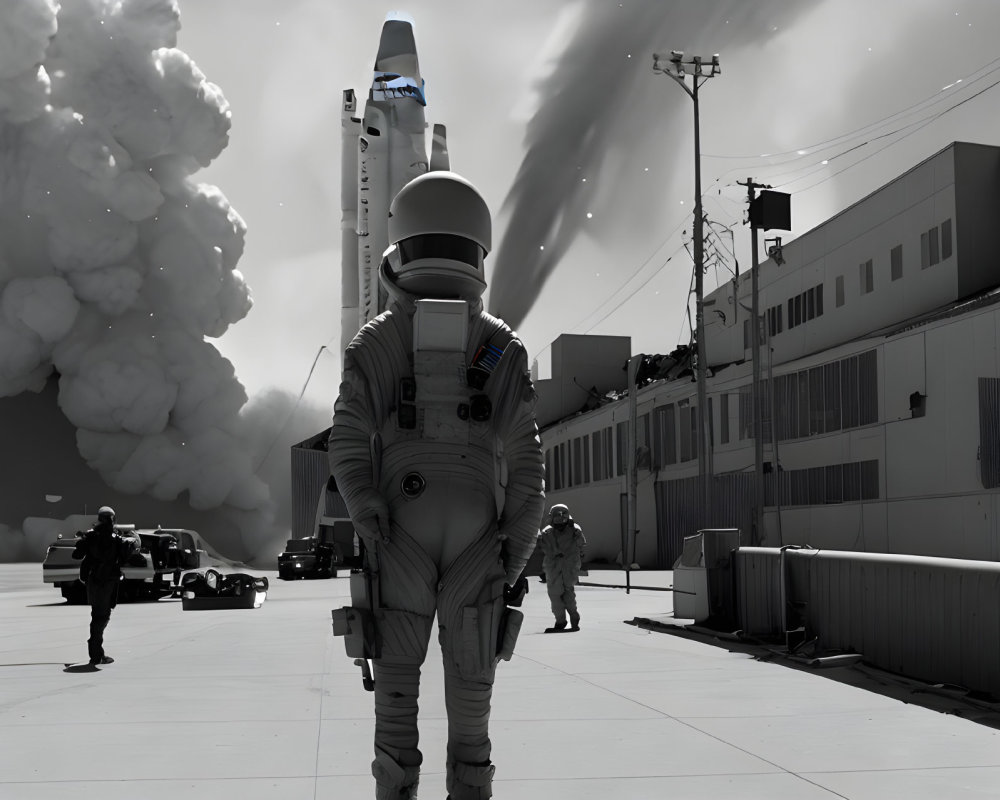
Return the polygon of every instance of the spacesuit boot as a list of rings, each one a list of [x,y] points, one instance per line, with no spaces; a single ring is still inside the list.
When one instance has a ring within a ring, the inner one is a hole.
[[[414,800],[418,797],[419,773],[420,769],[419,765],[407,767],[401,765],[380,748],[376,748],[376,757],[371,769],[376,781],[375,800]]]

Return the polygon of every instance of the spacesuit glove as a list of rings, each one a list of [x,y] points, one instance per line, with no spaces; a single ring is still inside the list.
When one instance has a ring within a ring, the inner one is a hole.
[[[528,590],[528,585],[527,580],[522,574],[513,584],[505,583],[504,590],[504,600],[506,606],[513,607],[520,607]]]
[[[357,533],[369,544],[385,543],[389,541],[390,527],[388,506],[384,499],[379,494],[372,492],[364,498],[360,509],[356,510],[353,521]]]

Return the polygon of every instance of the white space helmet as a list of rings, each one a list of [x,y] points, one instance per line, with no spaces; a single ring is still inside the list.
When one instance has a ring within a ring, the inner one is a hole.
[[[408,183],[397,193],[390,205],[388,221],[388,238],[392,245],[387,252],[387,278],[401,289],[421,297],[477,299],[486,288],[483,260],[491,247],[491,219],[488,207],[479,192],[469,181],[451,171],[432,171],[419,176]]]
[[[106,519],[110,521],[114,520],[116,515],[114,509],[109,506],[103,506],[98,509],[97,516],[99,520]]]
[[[559,525],[567,523],[570,518],[570,512],[568,507],[564,504],[555,504],[550,509],[550,519],[552,524]]]

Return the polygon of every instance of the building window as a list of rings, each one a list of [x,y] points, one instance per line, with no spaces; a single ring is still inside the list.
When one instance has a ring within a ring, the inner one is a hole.
[[[754,437],[753,413],[751,383],[740,387],[738,401],[738,435],[740,440],[746,440]]]
[[[628,422],[618,422],[616,428],[616,438],[617,442],[616,453],[616,475],[621,476],[626,473],[627,465],[626,457],[628,440]]]
[[[797,295],[794,299],[795,326],[797,326],[803,322],[802,305],[802,295]]]
[[[795,327],[794,312],[794,298],[790,298],[787,302],[788,312],[788,326],[790,330]]]
[[[728,444],[730,440],[729,423],[729,393],[721,393],[720,398],[720,444]]]
[[[868,425],[878,422],[877,354],[875,350],[870,350],[858,355],[858,385],[859,425]]]
[[[614,434],[611,426],[606,426],[603,431],[604,443],[603,449],[604,457],[604,475],[606,479],[614,477]]]
[[[828,432],[836,431],[841,429],[840,365],[837,361],[824,365],[824,396],[823,405],[825,418],[824,423],[824,429]]]
[[[870,259],[859,265],[860,269],[860,286],[862,295],[870,293],[874,290],[873,273],[873,261]]]
[[[950,217],[942,223],[940,227],[941,235],[941,260],[949,258],[952,254],[952,225]]]
[[[655,408],[653,412],[653,463],[655,468],[677,463],[677,448],[675,424],[675,407],[672,403],[663,407]]]
[[[818,317],[823,315],[823,284],[818,284],[815,289],[816,316]]]
[[[680,462],[694,460],[698,455],[697,428],[697,408],[690,405],[690,401],[682,401],[679,405],[679,416],[680,432],[679,436],[680,452]]]
[[[780,333],[783,331],[783,307],[780,303],[776,306],[777,328],[777,332]]]
[[[985,377],[978,378],[979,399],[980,447],[980,476],[983,487],[989,489],[1000,487],[1000,434],[1000,386],[1000,379]]]
[[[806,319],[810,320],[815,318],[815,290],[811,287],[806,293]]]
[[[583,483],[583,463],[582,454],[581,437],[574,437],[572,444],[572,450],[573,460],[572,458],[573,471],[571,485],[578,485]]]
[[[650,468],[649,462],[650,448],[651,443],[650,438],[650,414],[646,413],[638,417],[636,421],[636,459],[638,464],[640,450],[646,454],[645,458],[646,462],[643,468],[648,469]]]
[[[924,269],[937,264],[940,260],[939,243],[939,232],[937,226],[921,235],[921,268]],[[950,224],[949,225],[949,251],[951,247]]]
[[[845,304],[845,293],[844,276],[841,275],[836,277],[835,290],[836,297],[835,301],[838,308]]]
[[[602,466],[601,461],[602,450],[601,445],[601,431],[596,431],[591,434],[592,445],[591,450],[593,461],[592,469],[594,481],[598,481],[603,480]]]
[[[809,369],[774,377],[774,416],[778,441],[807,437],[872,424],[878,421],[877,354],[873,349],[858,355]],[[740,406],[740,439],[752,438],[752,431],[749,386],[741,387]],[[769,396],[763,400],[766,410],[770,401]]]
[[[903,273],[902,252],[902,245],[896,245],[890,252],[890,275],[892,282],[902,278]]]
[[[613,477],[612,464],[613,452],[611,444],[611,428],[607,427],[602,430],[597,431],[592,434],[593,476],[594,481],[600,481]]]

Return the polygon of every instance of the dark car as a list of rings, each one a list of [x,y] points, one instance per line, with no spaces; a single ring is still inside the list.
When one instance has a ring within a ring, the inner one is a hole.
[[[321,540],[316,537],[306,537],[298,539],[288,539],[284,550],[278,557],[278,577],[286,581],[300,578],[329,578],[337,576],[337,565],[342,561],[337,544]]]
[[[137,529],[135,525],[116,525],[118,532],[131,532],[139,536],[141,547],[122,567],[123,580],[120,587],[118,599],[123,602],[134,600],[155,600],[175,593],[177,579],[184,569],[197,569],[204,554],[197,532],[181,529]],[[61,536],[48,547],[42,565],[43,582],[54,585],[70,603],[86,603],[86,588],[79,578],[80,561],[73,558],[73,552],[83,532],[78,532],[74,538]]]
[[[181,591],[183,610],[247,608],[257,608],[264,602],[268,588],[268,578],[258,577],[245,573],[226,573],[210,568],[203,571],[187,572],[181,579]]]

